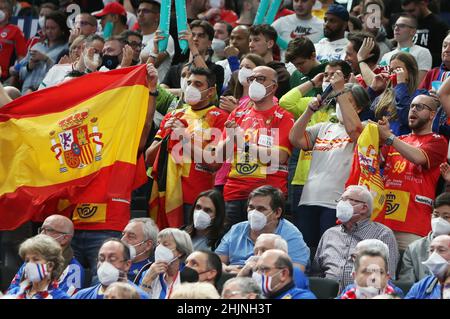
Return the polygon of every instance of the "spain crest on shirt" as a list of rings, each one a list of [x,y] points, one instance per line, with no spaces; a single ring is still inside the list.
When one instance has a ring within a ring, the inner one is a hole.
[[[77,169],[85,167],[95,161],[101,160],[101,152],[103,145],[101,141],[102,134],[98,130],[98,120],[95,116],[89,120],[89,112],[86,110],[70,115],[57,123],[61,130],[57,132],[53,131],[50,132],[51,146],[51,151],[56,153],[55,158],[60,162],[60,173],[67,172],[68,168]]]

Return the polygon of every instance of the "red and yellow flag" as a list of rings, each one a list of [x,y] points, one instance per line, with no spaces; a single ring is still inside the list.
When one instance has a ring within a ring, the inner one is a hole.
[[[148,90],[146,84],[146,66],[142,65],[108,72],[96,72],[62,84],[27,95],[14,101],[0,109],[0,231],[13,229],[30,220],[41,221],[49,215],[56,213],[71,214],[75,206],[79,208],[85,203],[129,202],[137,170],[137,156],[139,144],[146,118],[148,103]],[[82,209],[75,209],[80,215],[87,212]],[[95,218],[101,221],[103,217],[98,214]],[[87,213],[95,215],[91,208]]]

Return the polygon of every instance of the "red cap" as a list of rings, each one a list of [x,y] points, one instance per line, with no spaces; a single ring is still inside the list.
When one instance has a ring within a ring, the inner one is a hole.
[[[113,3],[108,3],[101,11],[93,15],[97,17],[102,17],[109,14],[116,14],[124,16],[128,15],[127,14],[125,9],[120,3],[116,2],[111,2]]]

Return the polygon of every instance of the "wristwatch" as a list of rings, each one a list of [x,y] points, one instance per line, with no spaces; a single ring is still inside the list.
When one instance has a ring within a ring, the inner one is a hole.
[[[149,91],[149,95],[156,97],[159,95],[159,91],[157,89],[153,92]]]
[[[392,134],[387,138],[386,137],[385,144],[386,145],[391,146],[393,144],[395,136],[396,135]]]

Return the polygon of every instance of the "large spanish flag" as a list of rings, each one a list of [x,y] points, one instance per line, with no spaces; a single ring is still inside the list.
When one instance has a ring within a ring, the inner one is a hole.
[[[145,65],[106,72],[96,72],[64,83],[58,86],[38,91],[20,98],[0,109],[0,230],[11,230],[30,220],[41,221],[50,214],[59,213],[71,214],[76,205],[76,212],[83,213],[83,205],[94,203],[129,202],[137,170],[138,147],[146,118],[148,103],[148,94]],[[96,214],[95,210],[89,209],[86,214]],[[101,221],[104,216],[97,216],[97,221]]]

